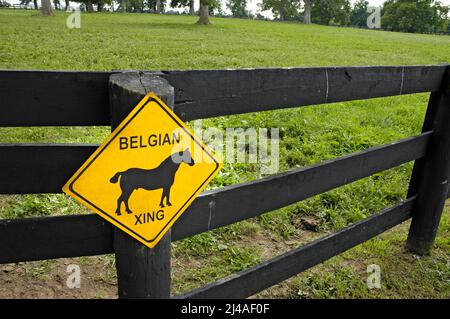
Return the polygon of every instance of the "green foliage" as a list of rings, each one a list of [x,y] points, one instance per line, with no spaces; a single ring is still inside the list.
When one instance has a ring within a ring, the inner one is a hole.
[[[277,19],[282,21],[287,20],[293,20],[298,18],[299,16],[300,0],[262,0],[261,7],[262,10],[270,10]]]
[[[315,23],[325,25],[348,25],[350,20],[351,6],[349,0],[314,0],[312,8],[312,21]]]
[[[93,11],[93,5],[97,5],[97,10],[100,11],[102,10],[103,6],[108,4],[108,5],[112,4],[112,1],[114,0],[70,0],[70,1],[83,4],[82,5],[82,7],[84,7],[86,11],[91,12]],[[59,0],[54,0],[57,1],[58,1],[59,4]],[[134,1],[132,0],[127,0],[130,1]],[[67,0],[67,2],[65,1],[67,4],[68,2]],[[62,8],[60,7],[59,7],[60,9]]]
[[[354,6],[351,12],[350,21],[350,25],[354,26],[363,27],[367,27],[367,18],[369,17],[370,13],[367,12],[368,7],[370,3],[366,0],[358,0],[354,5]]]
[[[247,5],[247,0],[228,0],[226,3],[227,8],[231,11],[233,17],[238,17],[240,18],[249,16],[249,11],[246,9]]]
[[[179,8],[188,7],[190,6],[190,1],[193,1],[191,0],[171,0],[170,2],[170,6],[173,7]]]
[[[178,274],[173,281],[173,285],[177,293],[197,287],[200,283],[203,284],[222,278],[236,272],[253,266],[261,262],[261,254],[260,250],[253,247],[247,247],[227,246],[213,254],[207,259],[201,259],[202,267],[195,269],[190,269],[182,268],[182,272]]]
[[[200,0],[200,4],[204,6],[208,6],[209,8],[209,13],[212,14],[216,11],[220,12],[222,11],[221,6],[221,1],[219,0]]]
[[[442,32],[446,31],[448,23],[448,7],[442,5],[439,1],[429,0],[389,0],[384,3],[383,10],[383,15],[381,20],[382,28],[386,30],[417,33],[429,33]]]
[[[144,12],[146,8],[146,5],[149,1],[139,0],[128,0],[127,3],[127,12]],[[148,4],[151,5],[153,4],[153,7],[149,7],[152,8],[154,11],[154,7],[156,7],[156,3],[154,0],[152,4],[151,2]]]
[[[183,255],[197,257],[203,257],[208,256],[217,251],[221,248],[221,247],[216,237],[213,232],[207,232],[191,237],[187,238],[179,242],[173,243],[173,251],[175,256]]]

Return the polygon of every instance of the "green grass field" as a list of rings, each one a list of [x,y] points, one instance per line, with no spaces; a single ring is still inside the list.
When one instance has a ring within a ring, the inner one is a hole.
[[[405,65],[450,63],[450,36],[421,35],[274,22],[214,18],[210,26],[195,26],[196,17],[143,14],[124,14],[98,13],[81,15],[81,29],[67,29],[64,23],[68,14],[60,12],[54,17],[40,17],[34,11],[0,10],[0,69],[88,70],[138,69],[143,70],[363,65]],[[397,202],[405,197],[412,165],[410,163],[257,218],[193,237],[174,244],[174,293],[179,293],[247,267],[356,221]],[[204,127],[280,127],[280,171],[308,165],[419,133],[428,99],[428,93],[397,97],[216,118],[203,121]],[[310,298],[340,297],[349,298],[450,297],[449,235],[450,231],[449,214],[447,210],[431,257],[414,257],[403,250],[408,225],[403,225],[389,232],[259,295],[265,297]],[[11,218],[87,212],[63,195],[0,196],[0,218]],[[77,128],[0,128],[0,142],[100,142],[108,135],[108,128],[104,127]],[[212,182],[211,187],[233,184],[257,178],[258,166],[254,164],[226,165],[224,171]],[[366,268],[372,262],[382,266],[382,289],[370,290],[365,286]],[[85,263],[86,267],[95,262],[103,270],[100,281],[114,284],[111,256],[104,256]],[[301,222],[306,216],[319,224],[317,231],[308,231]],[[31,269],[42,269],[42,264],[38,264]],[[46,262],[44,270],[52,268]]]

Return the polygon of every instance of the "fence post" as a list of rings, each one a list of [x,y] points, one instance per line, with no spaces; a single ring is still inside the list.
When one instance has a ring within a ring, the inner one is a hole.
[[[445,73],[440,91],[431,93],[427,114],[424,125],[424,129],[433,129],[433,134],[428,146],[426,155],[422,160],[417,162],[411,180],[409,195],[417,194],[416,204],[413,209],[413,215],[407,241],[407,247],[413,252],[422,255],[428,254],[434,242],[442,213],[449,189],[450,155],[450,68]]]
[[[116,263],[119,298],[170,298],[170,285],[171,279],[170,256],[171,233],[170,229],[154,249],[150,249],[119,229],[115,228],[114,235],[114,247],[116,258]],[[118,125],[148,92],[153,92],[158,96],[172,109],[174,104],[174,90],[166,80],[155,75],[135,72],[112,74],[109,80],[111,123],[112,130]]]

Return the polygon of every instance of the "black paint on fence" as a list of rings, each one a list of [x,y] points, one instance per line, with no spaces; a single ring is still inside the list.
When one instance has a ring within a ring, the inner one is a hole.
[[[436,66],[387,67],[292,68],[278,69],[130,72],[0,71],[0,126],[77,126],[106,125],[114,128],[147,92],[154,91],[184,120],[188,120],[320,104],[425,92],[432,92],[422,134],[303,168],[296,169],[254,181],[202,193],[193,203],[155,249],[148,249],[96,215],[82,215],[0,220],[0,263],[116,253],[120,298],[166,298],[170,296],[170,241],[178,240],[266,213],[399,165],[416,160],[407,199],[401,203],[325,237],[177,298],[238,298],[250,296],[363,242],[412,217],[412,224],[408,239],[408,249],[421,254],[428,253],[433,243],[448,190],[448,177],[450,166],[450,107],[449,65]],[[61,193],[61,188],[73,173],[96,149],[97,145],[61,144],[0,144],[0,194]]]

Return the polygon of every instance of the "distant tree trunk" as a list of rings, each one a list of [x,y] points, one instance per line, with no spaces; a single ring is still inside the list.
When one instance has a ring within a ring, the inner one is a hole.
[[[51,5],[51,1],[49,0],[41,0],[41,15],[48,16],[53,16],[54,14]]]
[[[123,12],[126,12],[127,6],[127,0],[121,0],[121,10],[119,11]]]
[[[305,9],[304,12],[304,18],[303,22],[306,24],[311,24],[311,14],[312,4],[312,0],[304,0]]]
[[[67,11],[70,5],[70,1],[69,0],[65,0],[65,10]]]
[[[33,0],[34,5],[34,9],[37,10],[38,9],[38,5],[37,0]]]
[[[55,10],[59,9],[58,8],[58,0],[53,0]]]
[[[203,5],[200,1],[199,17],[199,21],[198,19],[197,24],[201,24],[205,25],[210,24],[209,17],[209,9],[208,5]]]
[[[86,1],[86,6],[87,12],[92,12],[94,11],[92,2],[90,1]]]
[[[284,2],[285,1],[281,0],[281,3],[279,13],[279,19],[280,21],[284,21],[285,17],[285,11]]]
[[[189,12],[190,15],[195,15],[195,11],[194,0],[190,0],[189,5],[190,5]]]
[[[158,14],[162,13],[161,12],[161,2],[162,1],[158,0],[156,2],[156,8],[155,12]]]
[[[100,12],[104,11],[103,10],[103,4],[102,3],[98,3],[97,7],[97,11]]]

